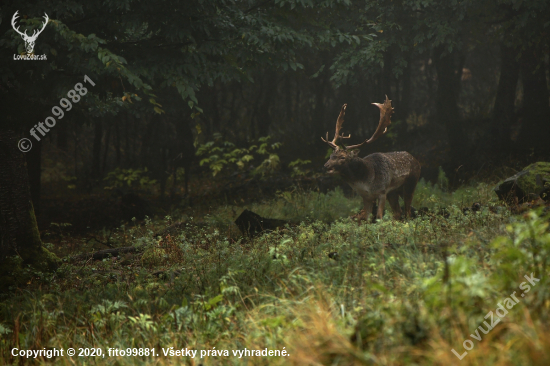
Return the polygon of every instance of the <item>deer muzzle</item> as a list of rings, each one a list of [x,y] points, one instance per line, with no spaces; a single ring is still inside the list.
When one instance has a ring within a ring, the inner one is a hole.
[[[336,171],[330,162],[329,160],[328,162],[324,164],[324,168],[326,169],[326,173],[329,174],[335,174],[336,172]]]

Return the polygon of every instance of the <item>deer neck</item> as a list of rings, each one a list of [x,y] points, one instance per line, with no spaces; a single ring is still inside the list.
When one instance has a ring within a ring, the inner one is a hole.
[[[340,172],[341,176],[347,183],[351,185],[358,182],[367,182],[374,179],[374,168],[369,160],[357,157],[349,158],[349,162],[345,166]]]

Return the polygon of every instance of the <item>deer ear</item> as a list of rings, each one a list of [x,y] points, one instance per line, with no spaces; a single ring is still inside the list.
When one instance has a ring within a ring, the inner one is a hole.
[[[358,148],[357,150],[352,150],[350,151],[350,155],[353,159],[353,157],[357,157],[359,153],[359,152]]]

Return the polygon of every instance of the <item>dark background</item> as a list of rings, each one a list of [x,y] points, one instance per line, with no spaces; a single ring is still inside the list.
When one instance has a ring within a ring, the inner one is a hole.
[[[550,8],[549,1],[425,1],[413,0],[383,1],[220,1],[145,1],[56,1],[2,2],[0,32],[0,102],[2,114],[0,128],[33,140],[33,149],[25,155],[32,198],[41,224],[72,219],[76,213],[94,207],[109,220],[109,197],[138,193],[164,205],[164,212],[209,201],[208,196],[233,201],[243,197],[252,200],[290,185],[289,180],[307,180],[309,188],[324,190],[322,168],[328,149],[319,137],[331,134],[342,103],[348,103],[344,132],[352,134],[351,144],[372,136],[378,121],[378,109],[369,103],[382,101],[387,93],[395,108],[392,126],[384,137],[362,149],[362,156],[377,151],[407,150],[422,163],[423,178],[436,180],[441,166],[453,187],[471,180],[498,180],[534,161],[547,159],[550,154],[550,113],[548,87]],[[29,129],[52,114],[53,107],[86,75],[96,83],[95,87],[85,84],[89,91],[39,143],[29,136]],[[222,161],[219,173],[213,176],[213,164],[201,160],[216,154],[215,145],[227,151],[258,145],[258,138],[270,136],[268,153],[251,155],[255,158],[240,168],[234,161]],[[25,53],[23,39],[12,29],[11,18],[18,9],[20,30],[40,29],[45,12],[51,20],[37,39],[34,54],[47,56],[47,61],[15,61],[14,55]],[[278,160],[260,175],[257,169],[274,152]],[[288,165],[298,159],[309,161],[298,174]],[[210,141],[214,144],[197,158],[196,151]],[[140,179],[121,185],[132,173]],[[185,179],[190,178],[190,187],[185,190]]]

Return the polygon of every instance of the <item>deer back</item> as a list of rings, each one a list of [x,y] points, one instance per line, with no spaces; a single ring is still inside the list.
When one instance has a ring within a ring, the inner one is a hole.
[[[372,166],[372,171],[373,177],[366,181],[370,183],[372,192],[383,192],[392,190],[403,185],[409,177],[414,177],[417,181],[420,174],[420,164],[412,155],[407,152],[401,151],[402,152],[376,153],[369,155],[364,158],[367,166]]]

